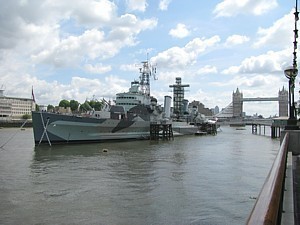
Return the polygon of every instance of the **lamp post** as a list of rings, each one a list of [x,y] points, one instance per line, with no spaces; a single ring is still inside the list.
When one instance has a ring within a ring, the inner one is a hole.
[[[294,95],[295,79],[298,73],[298,69],[293,67],[291,67],[284,70],[285,77],[286,76],[289,80],[289,117],[287,122],[287,126],[284,128],[287,130],[292,130],[299,129],[297,125],[297,120],[295,112],[295,106]]]
[[[287,122],[287,126],[284,128],[287,130],[295,130],[300,128],[297,125],[297,116],[295,111],[296,109],[295,105],[294,96],[295,80],[297,76],[298,72],[297,65],[297,41],[298,35],[297,22],[299,19],[299,13],[297,7],[297,1],[299,0],[296,0],[296,4],[294,16],[295,16],[294,40],[293,45],[294,43],[293,60],[293,66],[290,67],[284,70],[285,77],[286,76],[289,80],[289,117]]]

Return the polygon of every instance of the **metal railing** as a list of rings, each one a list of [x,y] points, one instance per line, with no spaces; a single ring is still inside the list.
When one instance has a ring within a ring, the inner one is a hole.
[[[287,155],[288,147],[288,133],[286,133],[281,144],[280,149],[274,161],[271,169],[266,179],[262,189],[258,197],[246,224],[249,225],[279,225],[281,220],[282,205],[282,201],[283,197],[286,166]]]

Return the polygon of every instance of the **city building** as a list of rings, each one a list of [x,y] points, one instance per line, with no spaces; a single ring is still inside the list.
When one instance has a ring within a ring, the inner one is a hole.
[[[213,116],[213,114],[212,110],[209,110],[211,109],[205,107],[204,104],[198,101],[196,101],[194,100],[193,102],[189,103],[189,108],[192,108],[194,106],[197,108],[198,112],[206,116]]]
[[[220,111],[218,106],[215,106],[215,108],[213,110],[214,115],[219,113]]]
[[[36,105],[33,99],[27,98],[9,97],[4,95],[4,90],[0,90],[0,119],[19,119],[21,118],[25,115],[31,115],[31,111],[35,110]]]

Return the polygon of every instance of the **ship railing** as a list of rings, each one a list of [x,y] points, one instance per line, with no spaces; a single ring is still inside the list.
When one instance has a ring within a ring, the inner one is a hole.
[[[259,195],[248,219],[246,225],[278,225],[281,223],[281,219],[284,189],[287,159],[288,145],[288,140],[290,134],[286,133],[281,144],[280,149],[274,161],[271,169],[267,177]]]

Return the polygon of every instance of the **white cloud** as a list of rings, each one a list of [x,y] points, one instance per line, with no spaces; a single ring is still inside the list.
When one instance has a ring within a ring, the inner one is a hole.
[[[79,26],[90,27],[88,28],[95,27],[111,26],[113,22],[114,18],[116,18],[117,8],[115,4],[107,0],[101,0],[97,1],[93,0],[90,1],[80,0],[75,1],[71,0],[66,0],[62,1],[58,0],[54,0],[50,1],[23,1],[21,5],[16,1],[11,1],[7,2],[0,9],[1,20],[0,21],[0,48],[10,48],[15,46],[20,41],[32,38],[29,27],[36,27],[40,28],[47,27],[58,27],[61,21],[65,21],[74,20]]]
[[[126,46],[132,46],[137,43],[136,36],[144,30],[151,29],[157,25],[157,19],[146,19],[142,20],[131,14],[127,14],[117,17],[116,12],[116,5],[108,0],[92,1],[87,1],[79,0],[75,2],[67,0],[63,1],[54,0],[48,1],[43,4],[35,2],[36,4],[29,2],[22,3],[21,6],[10,2],[5,7],[1,7],[0,12],[5,18],[0,20],[0,49],[11,49],[25,55],[25,57],[33,59],[35,63],[50,63],[55,66],[62,66],[69,65],[80,62],[85,57],[92,59],[99,57],[104,58],[112,57],[118,53],[120,49]],[[76,21],[84,27],[95,27],[72,35],[62,33],[60,25],[61,21],[72,21],[72,19]]]
[[[51,81],[50,76],[59,74],[57,67],[69,67],[74,71],[79,68],[84,69],[92,73],[104,73],[113,69],[100,63],[93,66],[91,62],[98,61],[115,56],[124,47],[136,45],[138,41],[137,36],[143,31],[154,28],[157,24],[157,19],[141,19],[132,14],[117,16],[117,7],[114,2],[106,0],[89,1],[81,0],[67,0],[63,1],[52,0],[50,1],[24,1],[20,3],[16,1],[9,1],[0,8],[0,64],[1,82],[7,87],[6,91],[9,96],[19,96],[30,97],[31,88],[32,84],[40,104],[58,104],[57,100],[68,96],[78,100],[91,95],[92,91],[88,85],[86,90],[81,89],[74,85],[77,75],[69,71],[64,76],[64,83],[71,79],[71,84],[63,84],[58,81]],[[115,91],[120,90],[124,91],[121,86],[116,86],[108,93],[111,97],[115,96]],[[104,90],[107,85],[105,80],[104,86],[97,86],[96,91]],[[65,97],[56,93],[67,93]],[[118,81],[120,85],[125,83]]]
[[[112,40],[114,40],[118,39],[123,42],[125,41],[123,40],[134,40],[134,36],[138,34],[142,31],[156,27],[158,22],[157,19],[152,18],[152,19],[139,20],[135,15],[131,14],[125,14],[116,20],[115,25],[114,25],[109,33],[108,38]]]
[[[147,0],[126,0],[127,6],[130,11],[140,11],[145,12],[146,9],[148,5],[146,1]]]
[[[245,59],[242,62],[240,66],[232,66],[222,71],[223,74],[242,74],[269,73],[279,73],[283,71],[289,64],[289,61],[291,61],[291,49],[285,49],[287,50],[277,51],[279,52],[270,51],[265,54],[257,56],[253,56]]]
[[[28,46],[32,47],[35,49],[39,47],[44,44],[44,41],[52,43],[51,39],[53,39],[52,37],[56,35],[59,26],[54,23],[43,23],[32,18],[24,12],[18,12],[22,10],[17,7],[16,12],[11,9],[15,6],[9,4],[5,7],[0,7],[0,49],[13,49],[20,46],[25,45],[28,50]],[[29,12],[34,17],[35,12]],[[12,7],[8,9],[7,7]],[[32,42],[34,44],[31,46]]]
[[[134,72],[138,71],[138,67],[140,67],[136,64],[124,64],[120,66],[120,70],[125,71],[129,71]]]
[[[170,4],[172,0],[160,0],[159,5],[159,9],[163,11],[167,10],[169,5]]]
[[[197,74],[216,74],[218,71],[216,67],[211,65],[207,65],[201,68],[197,71]]]
[[[162,80],[167,82],[165,83],[171,84],[175,83],[175,79],[176,77],[180,77],[183,78],[184,76],[184,72],[180,70],[174,71],[163,71],[163,70],[159,72],[159,80],[162,81]]]
[[[258,37],[259,35],[258,40],[254,43],[254,47],[258,48],[263,46],[267,44],[269,45],[272,44],[273,46],[280,47],[284,47],[291,46],[293,41],[293,34],[294,18],[293,11],[290,12],[290,13],[284,16],[278,20],[274,22],[272,26],[268,28],[259,28],[258,33],[257,31]]]
[[[85,70],[91,73],[100,74],[109,72],[112,69],[110,65],[106,66],[104,66],[100,63],[98,64],[93,65],[91,64],[87,64],[84,66]]]
[[[246,88],[244,87],[250,88],[248,87],[255,88],[259,88],[263,87],[267,85],[272,85],[280,83],[280,78],[277,77],[273,75],[256,75],[252,77],[246,76],[237,76],[228,83],[232,83],[230,84],[235,85],[238,87],[241,87]],[[278,87],[276,87],[276,89],[280,88],[280,86]],[[274,95],[276,94],[278,93],[274,93]]]
[[[230,17],[235,16],[239,14],[248,14],[261,15],[273,9],[278,6],[277,0],[227,0],[223,0],[221,3],[217,4],[213,12],[216,16],[217,17]]]
[[[117,9],[115,4],[114,3],[107,0],[91,1],[87,1],[81,0],[74,4],[73,1],[69,2],[61,1],[66,3],[63,8],[69,8],[70,10],[70,17],[72,17],[76,19],[78,23],[85,25],[100,26],[109,23],[113,22],[112,21],[116,16],[116,11]]]
[[[110,58],[119,53],[120,49],[126,46],[130,46],[135,45],[136,41],[135,40],[136,36],[142,31],[146,29],[151,29],[157,25],[157,21],[153,19],[139,20],[133,15],[127,14],[122,16],[117,20],[117,24],[112,29],[107,37],[104,32],[96,29],[87,30],[82,34],[78,36],[69,36],[66,38],[61,40],[57,36],[55,41],[53,41],[52,45],[45,45],[40,50],[32,54],[31,57],[35,63],[42,63],[51,64],[57,67],[69,66],[80,62],[85,58],[90,59],[94,59],[98,58],[103,59]]]
[[[114,55],[118,49],[114,48],[108,49],[108,47],[113,47],[113,44],[109,42],[105,42],[104,37],[104,33],[95,29],[85,31],[82,35],[78,36],[70,36],[65,39],[59,40],[57,44],[52,46],[46,47],[42,50],[36,54],[33,54],[32,57],[35,63],[41,63],[52,64],[57,67],[68,66],[78,62],[85,56],[91,59],[94,59],[98,57],[110,57]]]
[[[173,69],[183,68],[190,65],[194,64],[199,54],[203,52],[208,48],[213,46],[219,42],[220,42],[220,40],[219,36],[214,36],[208,39],[204,39],[196,38],[189,42],[183,47],[182,48],[178,47],[174,47],[170,48],[169,49],[162,52],[158,53],[159,54],[151,59],[151,60],[159,65],[159,67]]]
[[[123,92],[127,89],[123,87],[128,85],[127,81],[116,77],[110,76],[106,77],[103,79],[90,79],[82,77],[77,76],[73,76],[69,84],[63,84],[57,81],[46,82],[45,80],[41,80],[26,74],[20,82],[15,84],[14,87],[8,87],[6,93],[10,96],[27,96],[23,94],[26,93],[29,99],[31,95],[31,88],[33,84],[35,97],[38,104],[49,104],[58,105],[59,101],[63,99],[71,100],[74,99],[82,103],[87,99],[95,98],[100,99],[104,97],[107,99],[113,99],[116,92]],[[27,87],[26,91],[23,87]],[[109,84],[109,88],[107,88]]]
[[[187,28],[185,24],[180,23],[178,24],[177,24],[176,28],[172,29],[169,31],[169,35],[171,35],[173,37],[179,38],[183,38],[187,37],[190,33],[190,32]]]
[[[250,39],[249,37],[240,35],[233,35],[229,36],[226,40],[225,45],[227,47],[229,47],[237,45],[242,44],[249,41]]]

